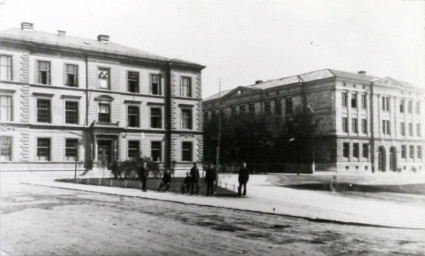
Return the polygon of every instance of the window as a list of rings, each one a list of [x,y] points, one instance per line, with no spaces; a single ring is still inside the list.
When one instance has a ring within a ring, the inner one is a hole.
[[[357,108],[357,95],[356,93],[352,93],[351,96],[351,108]]]
[[[181,128],[184,129],[192,129],[192,109],[182,109],[181,112]]]
[[[67,161],[77,161],[78,155],[78,139],[66,139],[65,157]]]
[[[139,92],[139,74],[138,72],[128,71],[127,76],[128,92],[137,93]]]
[[[404,113],[405,111],[405,101],[403,98],[400,102],[400,113]]]
[[[50,138],[38,138],[37,141],[37,159],[43,161],[50,161]]]
[[[420,114],[420,102],[416,102],[415,112],[416,114]]]
[[[414,147],[415,146],[411,145],[409,147],[409,156],[412,160],[413,159],[415,154],[414,153]]]
[[[362,144],[362,154],[363,158],[367,158],[368,160],[369,156],[369,144]]]
[[[281,100],[279,99],[277,100],[275,100],[275,114],[280,115],[281,115],[282,111],[282,107]]]
[[[184,97],[190,97],[192,96],[191,87],[191,78],[189,77],[182,77],[181,80],[181,96]]]
[[[128,116],[127,123],[128,127],[139,127],[139,107],[137,106],[128,106]]]
[[[231,116],[236,116],[237,110],[236,106],[232,106],[234,107],[231,107]]]
[[[401,148],[401,158],[406,159],[407,155],[406,154],[406,145],[402,145]]]
[[[417,149],[417,157],[418,159],[422,159],[422,146],[419,146],[418,144]]]
[[[128,142],[128,158],[134,160],[139,158],[140,146],[140,145],[139,141],[135,140],[131,140],[129,141]]]
[[[162,95],[161,77],[160,75],[155,74],[151,74],[151,93],[154,95]]]
[[[78,102],[70,101],[66,101],[65,104],[65,123],[76,124],[78,124]]]
[[[268,101],[264,103],[264,110],[266,114],[270,114],[271,112],[271,103]]]
[[[288,98],[290,97],[286,98],[286,113],[289,114],[293,113],[293,102],[292,98]]]
[[[352,118],[352,130],[354,133],[358,133],[358,119],[356,118]]]
[[[391,133],[390,126],[390,121],[388,120],[382,120],[382,133],[388,135],[392,134]]]
[[[413,136],[413,124],[411,123],[409,123],[409,136]]]
[[[192,142],[182,142],[182,161],[191,162],[192,162]]]
[[[409,101],[408,104],[408,113],[412,113],[412,101]]]
[[[12,159],[12,137],[1,136],[0,139],[0,160],[3,161],[11,161]]]
[[[98,120],[100,122],[109,123],[111,122],[110,113],[110,104],[108,103],[99,103],[99,107]]]
[[[110,89],[110,69],[106,68],[98,68],[98,88],[105,89]]]
[[[65,84],[68,86],[74,87],[78,87],[78,66],[76,65],[66,64],[66,80]]]
[[[249,111],[251,114],[255,114],[255,104],[254,103],[250,103],[249,106]]]
[[[382,97],[382,110],[385,111],[389,111],[390,109],[390,97],[386,96]]]
[[[5,80],[9,81],[12,80],[12,58],[11,56],[7,56],[1,55],[0,58],[0,80]]]
[[[13,120],[12,115],[12,96],[0,95],[0,121],[11,121]]]
[[[368,95],[364,94],[361,96],[362,100],[362,109],[367,109],[367,96]]]
[[[362,119],[362,133],[367,134],[367,119]]]
[[[347,92],[342,92],[342,107],[347,107],[348,105],[348,96]]]
[[[246,111],[246,106],[244,105],[240,105],[239,108],[241,113],[245,113]]]
[[[153,107],[151,109],[151,128],[162,128],[162,113],[161,108]]]
[[[342,124],[343,132],[348,132],[348,119],[347,117],[343,117],[342,120]]]
[[[353,146],[353,157],[358,158],[359,158],[359,143],[354,143]]]
[[[50,62],[44,61],[37,61],[37,83],[41,84],[50,85]]]
[[[404,136],[406,135],[405,123],[404,122],[400,123],[401,127],[400,126],[401,130],[401,135]]]
[[[51,121],[51,115],[50,106],[51,104],[50,100],[44,99],[37,99],[37,122],[43,122],[50,123]]]
[[[418,137],[422,136],[421,135],[421,128],[420,124],[416,124],[416,132]]]
[[[350,147],[349,143],[343,143],[343,157],[348,158],[349,156]]]
[[[151,144],[151,155],[152,161],[162,162],[161,161],[162,152],[161,147],[161,142],[159,141],[152,141]]]

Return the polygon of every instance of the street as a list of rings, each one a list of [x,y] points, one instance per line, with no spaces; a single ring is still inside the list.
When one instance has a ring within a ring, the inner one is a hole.
[[[425,254],[425,235],[423,230],[383,228],[315,222],[298,218],[211,207],[206,207],[138,198],[109,195],[23,184],[18,179],[6,181],[3,175],[1,193],[1,250],[8,255],[236,255],[240,254],[255,255],[417,255]]]

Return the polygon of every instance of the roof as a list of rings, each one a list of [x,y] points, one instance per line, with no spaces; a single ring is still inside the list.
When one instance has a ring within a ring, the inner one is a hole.
[[[390,78],[389,77],[381,78],[364,74],[343,71],[332,69],[322,69],[298,75],[286,77],[278,79],[270,80],[256,84],[247,85],[241,87],[253,88],[253,87],[264,90],[271,88],[304,82],[308,82],[313,81],[330,78],[338,78],[355,80],[369,83],[386,79],[389,79],[397,83],[397,87],[405,88],[409,88],[420,89],[415,86],[408,83]],[[203,100],[208,101],[220,98],[218,93]],[[222,97],[229,93],[235,89],[231,89],[220,93]]]
[[[89,51],[93,52],[115,54],[129,57],[133,57],[161,61],[169,61],[189,65],[199,66],[200,69],[205,67],[199,64],[178,59],[171,59],[148,52],[107,41],[100,41],[66,35],[59,35],[55,33],[51,33],[33,30],[13,28],[6,30],[0,31],[0,39],[5,40],[18,41],[28,43],[35,43],[54,46],[71,48],[84,51]]]

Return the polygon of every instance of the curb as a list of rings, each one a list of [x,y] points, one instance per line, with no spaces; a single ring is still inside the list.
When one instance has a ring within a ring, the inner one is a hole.
[[[136,196],[128,195],[124,195],[116,193],[110,192],[100,192],[83,189],[73,188],[67,188],[58,186],[38,184],[25,182],[21,182],[21,184],[31,185],[35,186],[55,188],[68,190],[81,191],[100,194],[118,196],[122,196],[134,198],[139,198],[158,201],[168,202],[186,205],[191,205],[207,207],[223,209],[227,209],[246,212],[273,215],[295,218],[301,219],[314,222],[323,223],[327,223],[343,225],[349,225],[366,227],[387,228],[395,229],[416,230],[425,230],[425,228],[414,228],[382,225],[363,223],[359,222],[355,222],[341,221],[328,219],[307,217],[280,213],[275,213],[264,211],[244,209],[222,206],[216,206],[205,204],[198,203],[194,203],[180,202],[167,199],[161,199],[145,197],[141,195],[134,195]]]

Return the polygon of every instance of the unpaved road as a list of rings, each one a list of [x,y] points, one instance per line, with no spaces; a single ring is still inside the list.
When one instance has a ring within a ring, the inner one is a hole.
[[[314,222],[296,218],[205,207],[127,197],[123,197],[21,184],[1,188],[1,250],[10,255],[238,255],[242,254],[251,255],[425,255],[425,231],[357,226]]]

